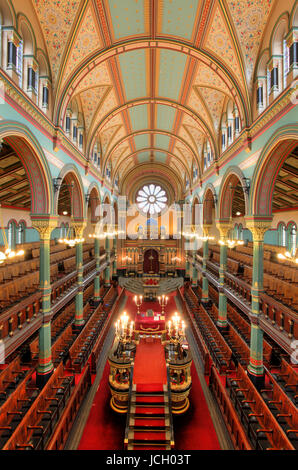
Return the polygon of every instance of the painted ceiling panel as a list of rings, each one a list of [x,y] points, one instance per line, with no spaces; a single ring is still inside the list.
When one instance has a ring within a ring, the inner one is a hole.
[[[129,113],[133,130],[137,130],[146,129],[148,128],[148,106],[146,105],[139,105],[141,106],[137,106],[130,108],[129,109]]]
[[[159,56],[159,61],[160,67],[159,71],[158,92],[158,96],[165,97],[178,101],[182,83],[184,73],[187,60],[187,56],[178,52],[174,51],[166,50],[161,50]]]
[[[88,89],[84,91],[80,94],[80,97],[83,109],[84,115],[85,124],[87,132],[88,132],[92,123],[97,107],[100,106],[101,102],[107,91],[106,85],[101,87],[96,87]]]
[[[162,163],[165,163],[167,159],[167,154],[166,154],[162,152],[156,151],[154,152],[155,158],[155,160]]]
[[[79,8],[80,0],[74,0],[70,2],[69,0],[62,0],[58,1],[54,0],[34,0],[33,3],[38,15],[48,50],[52,71],[52,76],[54,83],[56,82],[58,75],[61,62],[70,31]]]
[[[218,74],[208,66],[202,62],[199,62],[196,75],[193,82],[193,85],[205,86],[217,89],[225,93],[230,96],[230,91],[226,84]]]
[[[205,101],[207,107],[213,120],[214,126],[216,131],[218,131],[220,121],[223,108],[224,98],[225,100],[225,95],[222,93],[211,88],[198,87],[198,90]]]
[[[155,142],[157,147],[160,148],[167,150],[168,150],[170,141],[170,137],[166,135],[161,134],[157,134],[155,137]]]
[[[147,95],[146,82],[146,56],[144,50],[139,50],[135,51],[130,51],[119,56],[119,59],[122,76],[123,81],[127,100],[130,100],[141,97],[145,97]]]
[[[190,40],[193,32],[196,16],[197,9],[199,5],[199,0],[184,0],[183,4],[178,0],[162,0],[162,5],[161,9],[162,13],[161,28],[161,33],[166,35],[183,37],[185,39]]]
[[[230,35],[224,18],[219,6],[217,6],[207,35],[204,44],[204,48],[210,51],[218,57],[220,61],[224,62],[228,67],[236,76],[239,82],[243,85],[241,70],[233,42]]]
[[[149,136],[148,134],[141,134],[143,135],[138,135],[134,137],[135,145],[137,150],[140,149],[146,148],[150,147],[150,143],[148,142],[150,141]]]
[[[173,127],[175,115],[176,113],[176,109],[172,107],[164,105],[157,105],[157,128],[159,129],[171,131]]]
[[[253,77],[253,73],[258,51],[262,37],[263,32],[274,2],[274,0],[256,0],[252,1],[248,0],[241,0],[235,1],[229,0],[227,1],[242,49],[245,61],[247,81],[250,86]]]
[[[62,85],[64,83],[73,71],[80,63],[80,62],[94,51],[98,49],[101,49],[103,45],[101,40],[93,14],[91,7],[89,6],[87,9],[83,20],[77,31],[77,33],[73,43],[67,60],[67,64],[64,70]]]
[[[129,0],[108,0],[109,10],[112,23],[114,36],[116,40],[126,37],[133,36],[140,34],[144,34],[146,30],[145,21],[145,7],[143,1]]]
[[[148,162],[150,159],[150,153],[148,152],[140,152],[138,155],[138,159],[139,163],[141,163]]]

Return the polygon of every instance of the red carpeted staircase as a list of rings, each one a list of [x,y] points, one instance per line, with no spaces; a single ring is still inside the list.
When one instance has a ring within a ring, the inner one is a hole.
[[[169,394],[167,380],[166,365],[164,351],[160,338],[142,338],[138,344],[135,359],[133,381],[130,398],[130,403],[128,414],[125,443],[128,450],[169,450],[174,446]]]
[[[161,385],[159,386],[133,385],[131,396],[128,427],[127,434],[127,450],[143,450],[147,449],[158,450],[171,450],[171,437],[170,414],[169,404],[168,391],[167,385]]]

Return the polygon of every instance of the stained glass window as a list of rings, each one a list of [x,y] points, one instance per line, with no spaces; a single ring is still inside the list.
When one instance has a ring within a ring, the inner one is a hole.
[[[161,212],[166,206],[168,199],[165,191],[158,185],[152,184],[148,184],[150,185],[145,185],[138,191],[136,199],[138,207],[142,212],[151,214],[152,215]]]

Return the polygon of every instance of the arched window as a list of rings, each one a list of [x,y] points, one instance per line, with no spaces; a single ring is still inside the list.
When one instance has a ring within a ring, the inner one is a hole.
[[[284,247],[286,247],[286,227],[284,223],[282,221],[278,226],[278,245]]]
[[[287,247],[289,252],[294,256],[296,251],[297,239],[297,227],[295,223],[291,223],[288,225],[287,234]]]
[[[20,244],[24,244],[25,242],[25,234],[26,226],[25,222],[20,222],[17,229],[17,243]]]
[[[14,221],[10,221],[8,224],[8,244],[10,249],[13,250],[15,249],[16,243],[16,224]]]

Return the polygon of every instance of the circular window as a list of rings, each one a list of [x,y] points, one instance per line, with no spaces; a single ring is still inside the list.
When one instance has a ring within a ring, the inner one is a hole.
[[[153,215],[162,211],[166,206],[168,199],[165,191],[160,186],[153,184],[148,184],[150,185],[145,185],[138,191],[136,199],[139,209],[145,213],[149,213],[149,214]]]

